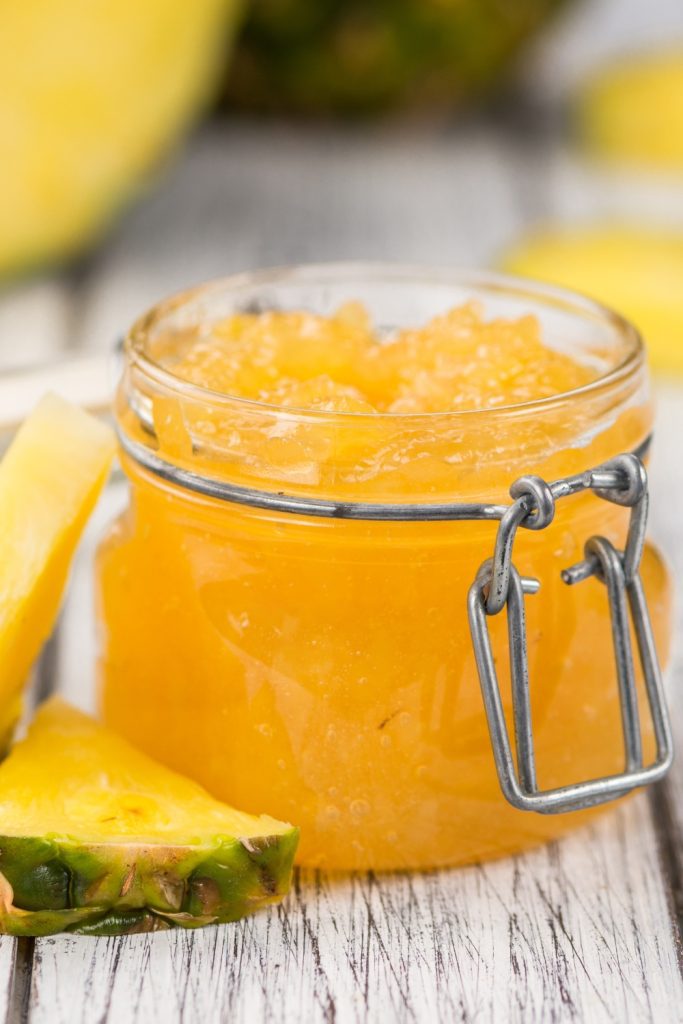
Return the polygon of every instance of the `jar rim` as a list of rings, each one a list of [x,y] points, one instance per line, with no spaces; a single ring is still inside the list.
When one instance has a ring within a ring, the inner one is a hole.
[[[171,391],[181,392],[184,397],[214,404],[228,403],[246,409],[283,416],[309,417],[313,420],[339,419],[354,422],[369,420],[398,421],[406,424],[439,418],[462,422],[471,417],[512,415],[546,411],[569,401],[579,400],[619,383],[642,367],[645,362],[645,345],[641,334],[631,322],[610,307],[581,292],[532,279],[495,271],[457,268],[444,265],[374,261],[332,261],[277,266],[241,272],[213,279],[172,294],[155,304],[134,322],[124,338],[124,352],[129,362],[146,376]],[[307,407],[287,407],[210,388],[190,381],[176,374],[148,354],[146,344],[150,331],[166,317],[202,297],[250,288],[308,280],[310,284],[339,283],[346,278],[357,281],[361,277],[405,286],[449,285],[500,294],[507,293],[517,298],[561,308],[578,317],[590,318],[611,328],[624,344],[621,359],[583,385],[545,397],[497,406],[420,412],[387,412],[331,411]]]

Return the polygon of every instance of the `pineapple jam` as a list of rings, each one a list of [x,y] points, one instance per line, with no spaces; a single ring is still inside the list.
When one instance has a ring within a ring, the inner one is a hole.
[[[467,621],[467,593],[481,563],[493,553],[496,522],[380,522],[323,518],[253,507],[200,494],[184,484],[194,476],[264,492],[332,500],[399,503],[509,502],[510,483],[529,472],[550,480],[593,467],[643,443],[652,428],[643,350],[635,332],[617,317],[571,294],[495,277],[463,281],[444,271],[333,265],[237,277],[181,295],[153,310],[131,330],[116,412],[123,440],[163,459],[165,479],[122,451],[131,500],[101,546],[98,558],[102,704],[106,721],[147,753],[199,781],[217,797],[246,811],[265,812],[301,826],[300,863],[328,868],[428,868],[506,854],[557,836],[595,811],[544,816],[516,810],[505,801],[497,779]],[[559,571],[581,559],[585,540],[598,533],[623,546],[629,511],[587,493],[559,502],[554,522],[544,531],[519,530],[512,560],[522,574],[539,577],[541,592],[526,599],[531,696],[539,785],[548,788],[623,770],[623,740],[605,587],[595,578],[567,588]],[[641,569],[661,656],[668,642],[670,609],[668,576],[655,550],[648,544]],[[506,709],[510,709],[505,612],[489,620]],[[641,692],[644,750],[651,757],[654,743]]]

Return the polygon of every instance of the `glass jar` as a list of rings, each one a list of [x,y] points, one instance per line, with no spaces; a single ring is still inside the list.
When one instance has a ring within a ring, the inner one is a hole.
[[[192,290],[159,305],[134,325],[126,341],[125,368],[116,403],[122,464],[130,483],[130,503],[101,545],[98,559],[102,708],[107,721],[143,750],[203,783],[216,796],[246,810],[267,812],[301,825],[300,862],[328,868],[433,868],[506,854],[557,836],[594,813],[534,814],[517,809],[504,798],[498,781],[467,616],[468,590],[495,545],[498,521],[381,521],[346,518],[356,503],[432,506],[442,503],[510,504],[510,484],[530,473],[551,481],[597,467],[617,454],[642,449],[652,430],[646,359],[637,332],[620,317],[577,295],[515,279],[414,267],[341,264],[292,268],[236,276]],[[304,308],[327,316],[347,300],[361,301],[381,328],[418,325],[470,298],[480,302],[487,316],[538,316],[545,342],[596,366],[596,380],[580,389],[543,400],[488,411],[375,415],[287,409],[212,392],[175,377],[163,364],[197,331],[236,311]],[[544,531],[519,529],[512,561],[522,575],[540,580],[540,593],[525,600],[532,719],[539,785],[550,788],[623,770],[624,743],[606,589],[597,577],[568,588],[560,572],[583,558],[585,540],[597,533],[623,549],[630,510],[586,490],[557,503],[554,520]],[[667,652],[671,601],[667,571],[649,543],[640,566],[659,651]],[[505,712],[511,718],[506,613],[488,619]],[[645,756],[654,756],[650,720],[643,723]],[[310,501],[328,504],[330,514],[310,514]]]

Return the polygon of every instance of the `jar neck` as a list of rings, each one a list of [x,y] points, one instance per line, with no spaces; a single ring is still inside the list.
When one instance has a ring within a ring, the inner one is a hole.
[[[217,486],[333,502],[435,503],[452,501],[491,502],[506,500],[511,481],[530,472],[550,481],[598,465],[621,452],[636,450],[652,431],[652,415],[646,369],[640,362],[619,378],[547,401],[482,412],[395,416],[391,415],[326,414],[279,409],[207,393],[179,382],[172,387],[129,359],[118,391],[116,413],[119,432],[130,459],[156,464],[159,478],[183,488],[195,481]]]

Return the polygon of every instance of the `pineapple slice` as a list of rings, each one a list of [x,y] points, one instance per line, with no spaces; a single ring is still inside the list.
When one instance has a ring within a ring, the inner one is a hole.
[[[16,745],[0,768],[0,932],[19,936],[52,934],[61,931],[106,935],[189,927],[235,920],[253,910],[280,900],[288,889],[299,830],[272,818],[247,815],[218,802],[199,786],[148,758],[112,732],[55,697],[39,709],[26,739]]]
[[[71,558],[80,535],[107,476],[115,448],[115,437],[109,427],[54,395],[46,395],[20,429],[0,465],[0,754],[6,747],[21,710],[22,689],[29,670],[54,625]]]
[[[629,318],[643,334],[653,366],[657,369],[683,372],[683,298],[680,291],[683,278],[683,233],[632,227],[618,224],[595,225],[571,228],[548,228],[521,240],[502,259],[504,269],[523,276],[544,279],[591,295]]]

